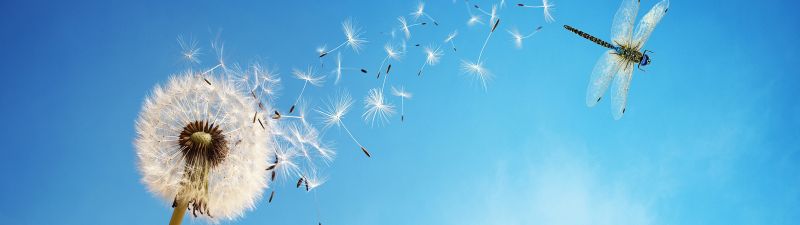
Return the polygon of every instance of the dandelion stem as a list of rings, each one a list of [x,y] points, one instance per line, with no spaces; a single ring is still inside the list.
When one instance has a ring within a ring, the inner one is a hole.
[[[478,57],[477,62],[481,62],[480,61],[482,57],[482,55],[487,44],[491,36],[492,36],[493,32],[490,32],[486,39],[485,40]]]
[[[186,211],[188,207],[188,201],[187,201],[182,198],[175,200],[177,201],[169,223],[169,225],[179,225],[181,224]]]

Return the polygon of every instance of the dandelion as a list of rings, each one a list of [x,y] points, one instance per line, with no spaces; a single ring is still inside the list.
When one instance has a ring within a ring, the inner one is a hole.
[[[516,47],[521,50],[523,40],[531,37],[542,29],[542,26],[538,26],[534,31],[529,34],[525,35],[522,34],[515,28],[511,30],[507,30],[507,32],[511,35]]]
[[[362,114],[362,117],[373,126],[375,125],[377,119],[378,124],[383,124],[389,121],[388,119],[394,112],[394,106],[386,102],[382,91],[374,88],[369,90],[368,94],[365,98],[365,105],[364,107],[366,111]]]
[[[349,136],[362,150],[365,154],[369,155],[364,146],[360,144],[360,143],[342,121],[344,117],[348,112],[353,103],[352,99],[347,92],[342,92],[335,97],[336,98],[331,99],[325,104],[324,108],[317,109],[317,111],[323,118],[323,123],[325,124],[325,128],[327,128],[335,125],[344,129]]]
[[[425,46],[424,51],[426,55],[426,59],[424,63],[419,70],[418,75],[419,76],[421,75],[426,65],[434,65],[438,63],[443,54],[439,47],[434,48],[430,46]]]
[[[341,52],[339,52],[338,54],[337,52],[336,67],[334,71],[333,71],[335,75],[335,80],[334,84],[338,84],[338,83],[341,78],[343,71],[348,71],[357,70],[362,72],[363,73],[367,73],[366,69],[360,68],[361,69],[356,68],[344,67],[342,65]]]
[[[383,70],[383,66],[387,63],[389,59],[399,60],[401,56],[404,52],[404,50],[402,51],[397,50],[394,46],[388,43],[384,45],[384,50],[386,53],[386,55],[382,61],[378,69],[377,76],[377,78],[379,78],[381,73]],[[390,70],[391,64],[389,64],[389,68],[387,68],[386,73],[388,74]]]
[[[139,169],[143,176],[142,181],[150,191],[167,201],[173,201],[174,212],[170,224],[180,224],[187,209],[196,217],[201,217],[217,223],[219,219],[231,220],[242,216],[245,210],[252,209],[268,183],[266,171],[267,164],[266,160],[252,160],[268,158],[273,146],[268,140],[263,138],[273,128],[268,125],[263,127],[251,122],[250,118],[253,112],[257,110],[247,96],[237,89],[228,80],[221,80],[191,72],[171,78],[165,86],[156,86],[152,94],[145,101],[136,123],[137,138],[134,143],[137,154]]]
[[[391,89],[392,90],[392,94],[395,96],[400,97],[401,103],[401,121],[404,121],[404,101],[405,99],[409,99],[413,96],[412,95],[411,93],[405,91],[404,87],[395,88],[393,85]]]
[[[517,6],[528,8],[542,8],[543,10],[544,17],[546,22],[550,23],[555,21],[551,13],[551,9],[555,7],[555,5],[550,3],[549,4],[549,0],[542,0],[542,5],[538,6],[526,5],[521,3]]]
[[[396,19],[400,22],[400,29],[402,30],[406,37],[406,39],[409,39],[411,35],[411,33],[410,28],[413,27],[428,24],[425,22],[423,22],[412,24],[409,25],[405,18],[401,16]]]
[[[197,41],[190,37],[188,41],[183,38],[182,36],[178,36],[177,40],[180,47],[181,51],[182,58],[191,64],[200,64],[200,60],[199,57],[200,53],[200,49]]]
[[[357,53],[359,53],[362,47],[367,41],[360,36],[364,34],[363,33],[360,28],[356,27],[352,21],[348,19],[342,23],[342,28],[346,38],[346,40],[331,50],[317,51],[322,53],[320,53],[319,57],[323,57],[330,53],[335,51],[345,45],[349,46],[351,49]]]
[[[477,60],[476,61],[476,62],[480,62],[482,57],[482,55],[488,42],[495,30],[498,26],[500,22],[499,18],[498,20],[495,21],[493,26],[491,30],[487,36],[481,49]]]
[[[454,42],[455,42],[454,38],[458,35],[458,31],[456,30],[455,29],[452,33],[448,34],[449,35],[445,38],[444,43],[450,43],[454,51],[457,51],[457,49]]]
[[[437,26],[439,25],[437,21],[434,19],[428,14],[424,12],[425,6],[424,2],[419,2],[415,11],[409,14],[410,15],[412,15],[415,19],[415,21],[424,16],[425,17]]]
[[[269,103],[275,100],[278,96],[281,86],[280,84],[281,80],[276,70],[262,65],[258,63],[253,63],[246,71],[231,73],[229,73],[230,77],[229,78],[237,88],[252,96],[257,102],[256,102],[261,110],[265,110],[265,106],[261,100],[266,99]]]
[[[472,75],[479,81],[484,89],[485,91],[487,88],[487,83],[491,78],[492,74],[484,67],[482,61],[471,62],[469,61],[463,60],[461,64],[462,72],[467,74]]]
[[[314,74],[313,67],[309,66],[307,70],[303,71],[296,69],[294,69],[292,73],[296,78],[305,81],[299,95],[298,96],[289,111],[290,114],[294,111],[295,107],[302,97],[306,88],[309,83],[315,86],[321,86],[323,82],[324,76],[322,75],[318,75]]]

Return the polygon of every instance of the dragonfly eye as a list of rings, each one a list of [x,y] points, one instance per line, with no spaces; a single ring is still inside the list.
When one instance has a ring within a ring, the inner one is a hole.
[[[645,66],[650,64],[650,57],[646,54],[644,54],[641,60],[640,64],[641,66]]]

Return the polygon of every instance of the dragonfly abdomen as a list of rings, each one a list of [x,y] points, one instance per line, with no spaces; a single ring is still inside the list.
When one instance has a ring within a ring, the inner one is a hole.
[[[595,37],[582,31],[572,27],[568,25],[564,25],[565,28],[570,31],[577,34],[582,37],[609,49],[615,49],[615,46],[605,41]]]

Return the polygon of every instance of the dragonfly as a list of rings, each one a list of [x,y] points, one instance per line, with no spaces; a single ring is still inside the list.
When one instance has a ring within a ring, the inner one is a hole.
[[[593,69],[587,89],[586,100],[587,107],[593,107],[600,101],[611,84],[613,78],[614,87],[611,94],[611,109],[615,120],[619,120],[626,111],[627,96],[635,65],[640,70],[645,71],[641,68],[651,64],[650,50],[641,51],[643,46],[660,20],[665,16],[669,8],[669,0],[663,0],[655,5],[640,21],[634,33],[634,21],[638,12],[640,0],[624,0],[614,17],[612,24],[612,44],[568,25],[563,25],[566,29],[580,36],[608,49],[600,57]]]

